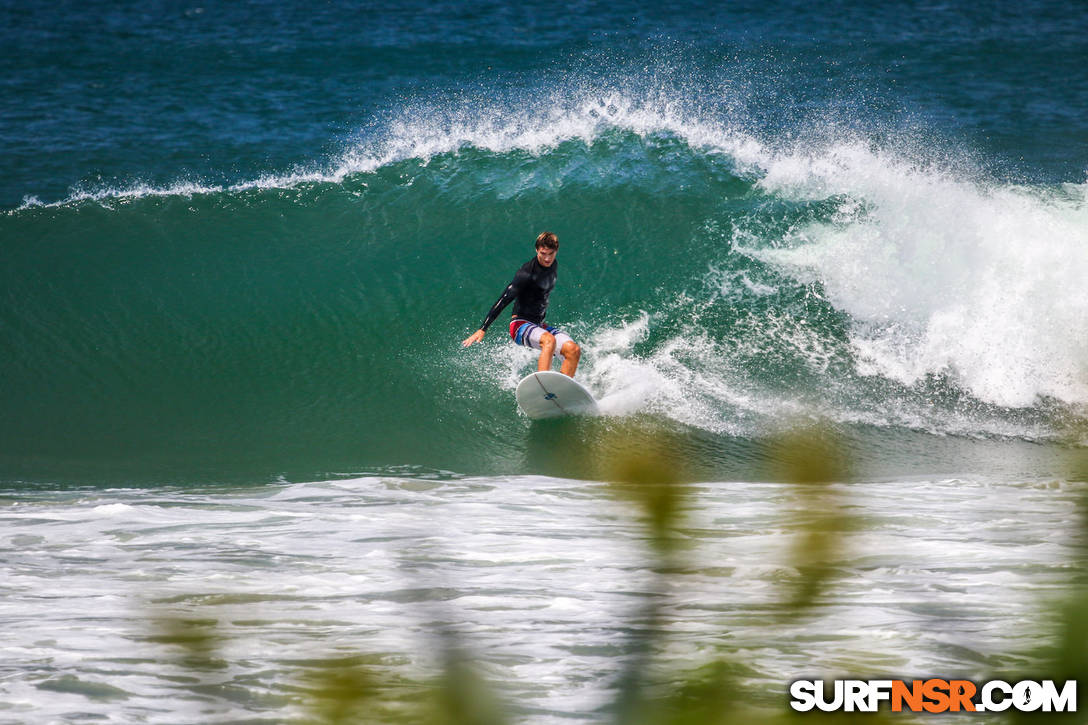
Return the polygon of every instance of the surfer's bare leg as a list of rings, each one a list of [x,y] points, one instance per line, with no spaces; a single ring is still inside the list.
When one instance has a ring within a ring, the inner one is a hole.
[[[541,354],[538,363],[538,371],[546,371],[551,369],[552,359],[554,354],[556,342],[554,335],[546,332],[540,336],[540,344]]]
[[[563,356],[563,360],[560,371],[569,377],[573,378],[580,359],[580,347],[574,342],[569,340],[565,342],[560,350],[560,354]]]

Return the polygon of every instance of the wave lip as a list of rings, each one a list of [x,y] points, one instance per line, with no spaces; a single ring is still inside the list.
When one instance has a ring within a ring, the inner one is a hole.
[[[470,148],[502,155],[520,151],[540,156],[568,141],[580,141],[589,145],[610,130],[619,129],[644,137],[660,133],[672,134],[697,150],[729,156],[736,164],[756,172],[768,157],[762,143],[727,124],[706,119],[672,101],[611,92],[584,91],[563,102],[543,103],[528,109],[474,105],[467,109],[409,108],[361,141],[356,141],[332,160],[278,174],[269,174],[228,185],[187,180],[160,186],[143,183],[91,190],[76,188],[63,200],[47,203],[34,196],[25,197],[21,205],[8,213],[43,207],[59,207],[88,202],[104,204],[153,197],[185,197],[275,189],[289,189],[308,184],[341,184],[348,178],[371,173],[410,159],[426,164],[437,156],[457,153]]]

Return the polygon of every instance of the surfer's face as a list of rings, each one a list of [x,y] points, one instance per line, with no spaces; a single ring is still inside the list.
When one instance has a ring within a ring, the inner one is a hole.
[[[537,259],[540,264],[545,267],[550,267],[556,258],[557,250],[544,247],[537,248]]]

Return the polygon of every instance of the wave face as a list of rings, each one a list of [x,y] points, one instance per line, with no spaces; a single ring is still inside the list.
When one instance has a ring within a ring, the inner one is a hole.
[[[223,187],[115,190],[50,206],[25,205],[0,221],[12,244],[3,273],[3,437],[9,466],[40,460],[127,461],[134,468],[183,460],[213,469],[269,463],[282,473],[300,459],[330,472],[401,463],[458,469],[474,458],[498,469],[532,466],[511,443],[528,427],[513,409],[512,387],[533,365],[533,353],[508,344],[498,322],[483,346],[461,351],[457,342],[473,330],[545,226],[560,234],[562,271],[548,319],[570,331],[587,349],[580,375],[613,416],[651,415],[712,437],[757,439],[781,420],[816,416],[846,424],[979,437],[1063,439],[1062,421],[1088,405],[1088,339],[1080,322],[1088,318],[1088,186],[991,186],[854,141],[777,151],[740,131],[689,120],[614,96],[557,112],[534,127],[495,122],[449,129],[394,127],[378,149],[354,148],[328,170]]]
[[[82,25],[8,8],[0,35],[19,50],[0,61],[15,92],[0,99],[0,152],[13,163],[0,178],[0,290],[0,478],[19,481],[290,479],[407,466],[470,473],[595,474],[579,455],[555,456],[555,450],[589,450],[623,426],[667,428],[687,455],[712,461],[710,476],[756,476],[730,462],[763,460],[758,441],[787,421],[825,419],[866,440],[863,447],[906,450],[889,468],[907,469],[953,439],[978,443],[946,454],[950,462],[1001,457],[985,446],[1082,445],[1088,397],[1088,188],[1085,182],[1083,16],[1042,1],[1018,11],[910,10],[883,24],[864,4],[843,6],[844,25],[799,2],[786,23],[763,11],[672,12],[640,23],[626,8],[581,8],[568,18],[532,4],[481,25],[486,8],[465,4],[436,25],[377,10],[361,14],[335,2],[309,15],[246,5],[213,22],[198,8],[172,19],[91,4]],[[482,346],[460,349],[544,228],[559,233],[561,274],[548,317],[584,344],[581,377],[611,414],[603,421],[532,427],[515,412],[512,390],[534,356],[507,343],[498,322]]]

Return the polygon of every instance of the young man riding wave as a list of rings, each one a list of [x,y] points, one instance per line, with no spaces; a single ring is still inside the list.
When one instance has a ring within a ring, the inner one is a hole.
[[[544,322],[550,294],[556,283],[558,239],[554,233],[544,232],[537,237],[535,245],[536,255],[518,269],[513,279],[490,310],[478,330],[461,343],[465,348],[482,340],[487,329],[511,301],[515,302],[509,330],[511,339],[516,343],[540,350],[538,371],[551,370],[553,355],[562,358],[561,373],[573,378],[580,359],[581,348],[564,332]]]

